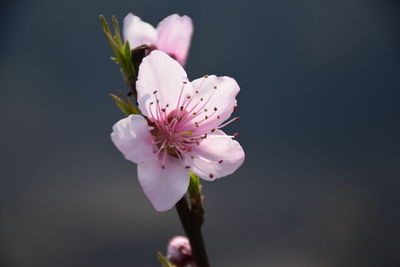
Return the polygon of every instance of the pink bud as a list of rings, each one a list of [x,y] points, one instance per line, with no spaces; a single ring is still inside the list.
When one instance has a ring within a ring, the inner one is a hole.
[[[170,240],[167,249],[167,259],[178,267],[184,267],[188,265],[195,267],[195,264],[192,257],[192,253],[190,244],[188,238],[187,238],[183,236],[176,236]]]

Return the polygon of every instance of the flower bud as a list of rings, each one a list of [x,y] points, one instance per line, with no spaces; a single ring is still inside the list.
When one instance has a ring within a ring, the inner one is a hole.
[[[170,240],[167,249],[167,259],[178,267],[184,267],[188,265],[195,267],[195,264],[192,257],[192,253],[190,244],[188,238],[187,238],[183,236],[176,236]]]

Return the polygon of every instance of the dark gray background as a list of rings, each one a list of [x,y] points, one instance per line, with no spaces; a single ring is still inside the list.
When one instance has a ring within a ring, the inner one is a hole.
[[[2,267],[105,267],[160,266],[155,258],[155,251],[164,251],[169,238],[182,232],[175,210],[164,213],[155,212],[138,185],[135,165],[125,160],[112,144],[109,137],[112,125],[122,117],[107,94],[125,88],[118,69],[109,59],[111,51],[100,29],[98,14],[117,15],[120,21],[130,11],[154,24],[173,12],[193,17],[195,31],[187,68],[191,80],[205,74],[227,75],[236,78],[241,87],[238,114],[242,120],[229,126],[228,132],[239,132],[239,139],[247,154],[244,166],[232,176],[204,185],[207,221],[204,227],[205,237],[213,266],[222,267],[242,266],[261,267],[383,267],[400,266],[400,141],[399,108],[400,56],[400,5],[398,1],[378,0],[324,1],[320,0],[172,1],[60,1],[4,1],[1,7],[0,78],[0,155],[1,169],[0,192],[0,254]]]

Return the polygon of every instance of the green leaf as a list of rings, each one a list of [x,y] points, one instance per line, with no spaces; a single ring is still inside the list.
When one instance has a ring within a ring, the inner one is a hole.
[[[126,99],[125,102],[128,106],[129,108],[133,113],[134,114],[140,115],[142,114],[140,110],[131,102],[130,98],[126,97],[124,98]]]
[[[122,39],[120,33],[118,22],[115,16],[112,16],[112,22],[114,30],[114,34],[115,32],[114,38],[117,44],[121,47],[122,47],[123,43],[122,44]]]
[[[121,45],[120,47],[114,39],[111,33],[106,30],[103,27],[103,30],[114,53],[118,62],[120,63],[122,61],[119,59],[123,58],[123,52],[121,50]]]
[[[161,262],[162,266],[163,267],[177,267],[174,265],[167,259],[161,254],[163,253],[158,252],[157,255],[158,260]]]
[[[126,74],[136,76],[134,65],[133,66],[131,51],[130,46],[128,41],[125,41],[124,45],[123,46],[124,56],[126,68],[128,73]]]
[[[190,207],[190,211],[193,217],[198,223],[202,224],[204,221],[204,216],[203,197],[201,194],[201,186],[199,177],[194,174],[190,171],[190,181],[188,189],[189,195]]]
[[[110,33],[110,30],[107,22],[104,16],[102,15],[99,16],[99,17],[103,27],[103,30],[108,33]]]
[[[112,59],[119,67],[130,90],[131,95],[137,96],[136,95],[135,83],[136,79],[136,71],[134,63],[132,61],[132,54],[131,49],[128,42],[123,43],[122,40],[119,27],[118,22],[115,16],[112,16],[113,33],[111,30],[104,16],[100,15],[100,19],[104,33],[115,55]]]
[[[113,94],[110,94],[111,97],[121,111],[127,116],[131,115],[132,114],[141,114],[139,113],[138,113],[136,108],[132,105],[129,105],[132,103],[127,103],[125,102],[120,98]]]
[[[197,176],[191,172],[190,173],[190,182],[188,190],[191,197],[197,197],[200,195],[201,191],[201,186],[200,181],[198,176]]]

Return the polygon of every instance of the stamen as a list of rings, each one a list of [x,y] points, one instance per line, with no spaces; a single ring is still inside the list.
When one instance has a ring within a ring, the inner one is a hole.
[[[203,110],[207,112],[207,108],[206,110],[205,108],[213,96],[214,96],[215,92],[216,91],[212,91],[211,95],[208,98],[198,110],[197,113],[197,115],[191,116],[187,116],[185,119],[185,123],[182,123],[182,127],[186,126],[186,123],[189,121],[191,121],[202,113],[201,111]],[[194,109],[199,103],[198,103],[188,112],[191,113]],[[200,101],[203,101],[203,98],[201,98]],[[214,113],[215,115],[215,112]]]
[[[181,97],[182,97],[185,86],[187,83],[188,82],[184,81],[179,95],[176,108],[177,110],[180,105]]]
[[[164,154],[163,152],[161,163],[163,167],[164,165],[167,153],[166,149],[165,151],[164,149]]]
[[[223,124],[217,127],[218,129],[222,128],[235,121],[237,121],[241,118],[238,117],[236,117]]]

